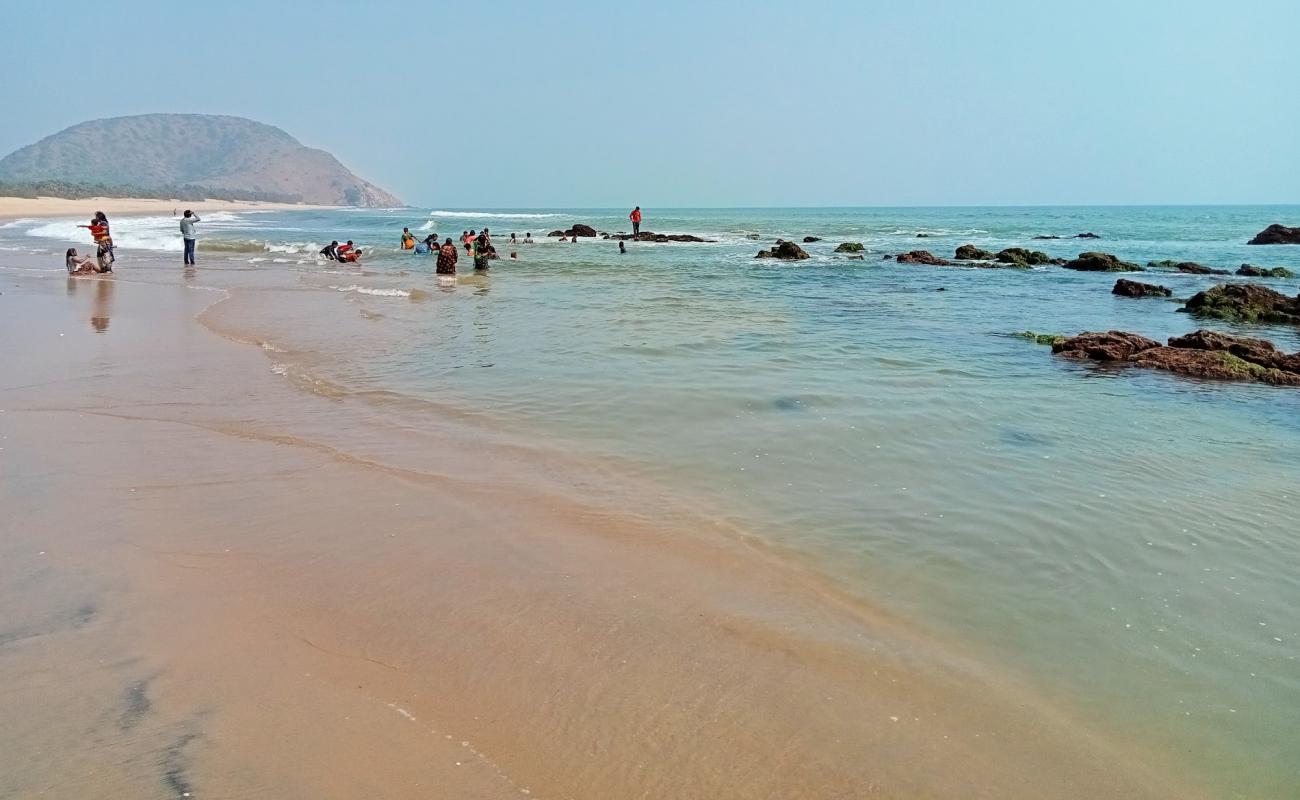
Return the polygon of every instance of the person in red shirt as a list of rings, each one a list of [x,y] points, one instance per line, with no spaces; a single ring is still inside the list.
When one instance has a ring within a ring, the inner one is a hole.
[[[642,214],[639,205],[632,210],[629,216],[633,227],[633,237],[639,235],[642,218]]]

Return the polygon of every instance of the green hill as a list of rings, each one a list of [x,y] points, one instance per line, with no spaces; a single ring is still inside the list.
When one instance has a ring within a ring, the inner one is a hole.
[[[352,173],[328,152],[306,147],[280,128],[237,117],[187,114],[154,114],[96,120],[75,125],[0,159],[0,183],[31,191],[36,187],[66,187],[61,196],[113,186],[146,196],[189,196],[210,189],[212,197],[368,207],[394,207],[404,205],[395,196]]]

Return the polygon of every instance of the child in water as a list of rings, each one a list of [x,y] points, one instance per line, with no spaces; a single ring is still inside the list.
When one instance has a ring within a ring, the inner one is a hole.
[[[76,275],[91,274],[100,271],[96,266],[95,261],[87,256],[79,256],[75,248],[70,248],[66,251],[65,260],[65,265],[69,275]]]

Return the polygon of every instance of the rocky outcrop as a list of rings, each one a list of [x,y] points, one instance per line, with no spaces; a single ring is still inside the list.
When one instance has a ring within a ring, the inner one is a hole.
[[[956,248],[955,254],[955,258],[959,260],[994,260],[996,257],[994,253],[980,248],[972,244],[965,244]]]
[[[1171,289],[1163,286],[1127,280],[1122,278],[1117,280],[1112,290],[1112,294],[1133,298],[1152,297],[1170,297],[1172,293]]]
[[[1053,259],[1045,253],[1038,251],[1033,251],[1023,248],[1014,247],[1002,250],[995,257],[997,261],[1022,268],[1027,268],[1035,265],[1055,263]]]
[[[804,243],[813,243],[821,241],[820,237],[810,236],[806,236],[802,239]]]
[[[1125,361],[1140,352],[1160,346],[1158,342],[1136,334],[1120,331],[1086,332],[1053,344],[1053,352],[1068,358],[1084,359],[1100,361]]]
[[[1076,259],[1066,262],[1063,266],[1068,269],[1079,271],[1108,272],[1128,272],[1143,271],[1142,267],[1132,263],[1122,261],[1115,256],[1110,254],[1097,252],[1084,252]]]
[[[1085,232],[1083,233],[1076,234],[1074,238],[1083,239],[1100,239],[1100,236],[1092,232]]]
[[[1205,266],[1195,262],[1177,262],[1170,259],[1148,262],[1146,269],[1172,271],[1188,274],[1205,275],[1224,275],[1231,274],[1226,270],[1216,269]]]
[[[1247,244],[1254,245],[1287,244],[1300,244],[1300,227],[1289,227],[1278,224],[1272,224],[1251,239]]]
[[[1254,284],[1223,284],[1198,293],[1188,300],[1181,310],[1195,315],[1237,321],[1300,325],[1300,296],[1292,298],[1265,286]]]
[[[1057,235],[1036,235],[1031,238],[1034,240],[1057,240],[1063,238]]]
[[[1300,353],[1284,354],[1269,341],[1228,335],[1211,331],[1201,330],[1184,336],[1169,338],[1167,347],[1137,334],[1118,331],[1086,333],[1054,343],[1053,352],[1064,357],[1129,364],[1139,367],[1163,370],[1186,376],[1209,379],[1260,382],[1274,385],[1300,386]]]
[[[836,247],[834,252],[839,253],[855,253],[863,251],[865,249],[863,244],[856,242],[845,242]]]
[[[1032,331],[1020,331],[1009,335],[1019,338],[1025,339],[1040,345],[1054,345],[1059,342],[1063,342],[1067,337],[1059,334],[1039,333]]]
[[[809,258],[809,254],[805,251],[796,243],[778,240],[775,246],[770,249],[760,251],[754,258],[771,258],[785,260],[801,260]]]
[[[575,224],[565,233],[570,237],[588,237],[593,238],[598,235],[596,230],[590,226],[583,224]]]
[[[659,234],[648,231],[643,231],[635,235],[622,233],[609,236],[611,240],[663,243],[667,242],[710,243],[714,241],[689,234]]]
[[[895,258],[898,263],[913,264],[919,264],[937,266],[949,266],[952,264],[948,260],[937,257],[928,251],[921,250],[917,250],[906,253],[900,254]]]
[[[567,235],[566,231],[557,229],[552,231],[547,234],[548,237],[562,237]]]
[[[1295,278],[1295,273],[1285,268],[1280,267],[1274,268],[1268,268],[1260,267],[1248,264],[1242,264],[1236,271],[1236,275],[1251,277]]]

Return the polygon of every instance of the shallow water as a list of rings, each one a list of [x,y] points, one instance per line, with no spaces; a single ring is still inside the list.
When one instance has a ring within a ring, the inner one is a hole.
[[[1232,797],[1289,796],[1300,781],[1294,742],[1300,741],[1300,536],[1292,519],[1300,480],[1300,392],[1269,387],[1225,385],[1062,362],[1046,349],[1006,335],[1018,329],[1065,333],[1120,327],[1159,339],[1203,326],[1167,302],[1110,296],[1114,277],[1046,268],[1030,271],[933,268],[881,262],[881,254],[923,248],[947,257],[958,244],[1031,247],[1059,257],[1099,249],[1139,263],[1169,257],[1232,270],[1244,262],[1300,270],[1300,247],[1248,247],[1244,242],[1269,223],[1300,220],[1299,208],[1163,208],[710,210],[647,212],[646,229],[703,234],[714,244],[632,244],[625,256],[603,240],[562,245],[542,234],[581,220],[604,230],[623,230],[623,211],[307,212],[223,215],[200,245],[201,270],[221,271],[225,285],[249,286],[247,302],[278,313],[245,316],[283,371],[307,373],[347,393],[385,391],[490,419],[498,428],[608,461],[703,505],[765,541],[815,564],[847,588],[969,648],[1108,730],[1180,753]],[[453,236],[488,223],[504,257],[510,230],[539,238],[484,276],[463,276],[455,288],[435,283],[431,260],[395,251],[401,226]],[[59,253],[81,237],[70,222],[13,223],[0,230],[1,245]],[[116,223],[122,271],[132,269],[132,247],[180,250],[169,218]],[[330,238],[353,239],[372,253],[362,269],[330,268],[310,256]],[[752,259],[775,238],[824,237],[798,265]],[[1182,298],[1225,279],[1149,272]],[[1238,330],[1300,350],[1298,331],[1261,325]],[[860,262],[831,254],[839,241],[860,241],[869,248]],[[1031,241],[1033,235],[1096,231],[1103,239]],[[137,268],[172,280],[180,269],[145,259]],[[1287,294],[1300,290],[1298,280],[1265,280]]]

